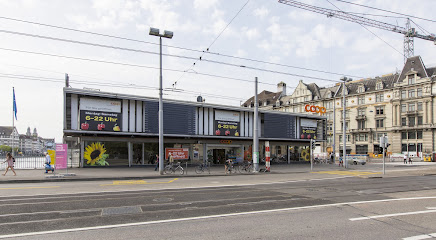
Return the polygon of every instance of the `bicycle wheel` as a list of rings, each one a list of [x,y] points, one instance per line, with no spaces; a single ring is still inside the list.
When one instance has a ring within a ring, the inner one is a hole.
[[[171,165],[167,165],[166,167],[165,165],[164,172],[165,174],[169,174],[172,173],[172,166]]]
[[[178,166],[175,171],[176,172],[177,172],[181,175],[185,174],[184,173],[184,169],[180,166]]]
[[[242,173],[246,171],[245,166],[241,165],[239,165],[238,168],[239,173]]]
[[[201,165],[200,165],[195,168],[195,172],[198,174],[202,173],[204,170],[203,166]]]

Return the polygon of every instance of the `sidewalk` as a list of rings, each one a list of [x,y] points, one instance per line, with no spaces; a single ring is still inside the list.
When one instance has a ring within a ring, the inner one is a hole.
[[[0,175],[0,184],[15,183],[53,182],[72,181],[88,181],[107,180],[152,179],[164,178],[187,177],[227,176],[224,172],[224,166],[211,166],[210,174],[206,172],[199,174],[195,173],[195,166],[189,166],[184,175],[176,174],[171,174],[159,175],[159,171],[154,171],[154,167],[134,167],[130,168],[126,167],[114,168],[78,168],[68,169],[68,173],[74,173],[76,176],[71,176],[57,177],[66,173],[65,169],[57,171],[55,175],[51,173],[45,174],[45,170],[16,170],[17,176],[13,176],[13,174],[10,170],[5,177]],[[436,163],[427,163],[424,165],[419,164],[411,165],[407,168],[403,167],[399,168],[402,163],[391,163],[386,165],[388,165],[390,172],[388,172],[390,177],[402,175],[413,175],[436,174]],[[271,165],[271,173],[236,173],[231,175],[240,175],[259,174],[263,175],[274,174],[310,174],[311,171],[309,163],[304,164],[288,164]],[[380,172],[380,163],[375,163],[362,166],[350,166],[346,169],[340,167],[336,164],[320,164],[314,165],[313,171],[376,171]],[[401,171],[391,171],[395,169],[401,169]],[[410,173],[406,172],[410,170]]]

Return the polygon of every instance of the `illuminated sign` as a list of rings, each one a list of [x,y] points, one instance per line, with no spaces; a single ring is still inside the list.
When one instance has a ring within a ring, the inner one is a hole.
[[[305,105],[305,111],[308,112],[312,112],[319,113],[323,114],[326,113],[326,109],[325,107],[321,107],[313,105]]]

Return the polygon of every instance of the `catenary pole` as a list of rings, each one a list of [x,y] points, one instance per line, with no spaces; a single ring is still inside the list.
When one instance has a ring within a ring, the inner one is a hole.
[[[159,37],[160,47],[160,67],[159,88],[159,174],[162,175],[164,174],[164,158],[165,160],[164,151],[164,147],[163,126],[163,95],[162,90],[163,92],[162,75],[162,37]]]
[[[253,155],[253,160],[254,172],[258,172],[259,170],[259,150],[258,143],[259,145],[258,134],[258,99],[257,95],[258,89],[258,79],[259,78],[255,77],[255,84],[254,103],[254,113],[253,130],[254,128],[253,135],[253,152],[252,157]]]
[[[342,92],[343,98],[343,136],[343,153],[342,155],[343,165],[346,169],[347,168],[346,155],[346,101],[345,97],[346,91],[346,83],[345,85],[347,78],[345,77],[342,78],[343,82],[343,94]]]

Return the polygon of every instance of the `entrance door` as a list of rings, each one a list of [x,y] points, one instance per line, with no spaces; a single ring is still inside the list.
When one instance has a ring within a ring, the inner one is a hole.
[[[213,149],[213,163],[216,164],[224,164],[225,162],[225,149]]]

